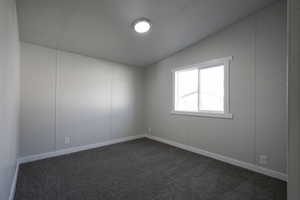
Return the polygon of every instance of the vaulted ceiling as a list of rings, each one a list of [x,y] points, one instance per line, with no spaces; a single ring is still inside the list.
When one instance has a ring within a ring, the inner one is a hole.
[[[22,41],[82,54],[93,57],[100,58],[135,66],[145,66],[156,62],[194,43],[232,23],[260,9],[273,2],[275,0],[17,0],[20,35]],[[130,25],[133,21],[140,17],[145,17],[151,20],[153,25],[151,32],[146,35],[138,35],[134,33]]]

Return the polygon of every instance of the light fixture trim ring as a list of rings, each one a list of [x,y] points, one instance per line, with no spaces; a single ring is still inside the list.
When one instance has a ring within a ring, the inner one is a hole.
[[[138,18],[132,22],[131,26],[136,33],[139,34],[146,34],[150,32],[152,28],[152,24],[150,20],[148,18],[142,17],[140,18]],[[145,30],[139,31],[137,26],[136,28],[136,26],[140,23],[142,23],[145,22],[147,23],[149,27],[148,26],[147,30]]]

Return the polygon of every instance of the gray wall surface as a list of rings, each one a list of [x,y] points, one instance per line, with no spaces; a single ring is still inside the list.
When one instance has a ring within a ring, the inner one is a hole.
[[[141,134],[144,132],[143,127],[143,71],[142,69],[91,58],[75,54],[47,48],[26,43],[21,43],[21,95],[20,148],[21,156],[25,156],[53,151],[60,149],[77,146],[86,145],[129,136]],[[70,143],[65,142],[66,137],[70,139]]]
[[[288,96],[289,102],[288,116],[289,122],[289,166],[288,170],[289,174],[288,189],[288,200],[299,200],[300,198],[300,138],[300,104],[299,106],[300,98],[300,83],[299,79],[300,73],[300,0],[289,0],[288,4],[288,58],[289,72],[288,70],[289,88]]]
[[[268,164],[262,166],[279,172],[286,173],[287,131],[286,100],[286,36],[285,5],[282,1],[277,3],[211,36],[195,45],[180,52],[146,69],[146,106],[147,110],[146,123],[147,130],[151,128],[150,134],[181,143],[246,162],[259,165],[258,160],[259,155],[268,155]],[[173,115],[169,113],[172,109],[171,88],[171,69],[233,55],[233,60],[230,67],[230,107],[234,117],[233,119],[202,118],[198,117]]]
[[[0,199],[4,200],[8,199],[12,181],[16,167],[16,161],[18,150],[18,124],[19,102],[19,44],[16,9],[14,0],[0,0],[0,77],[0,134],[1,138],[0,141]]]

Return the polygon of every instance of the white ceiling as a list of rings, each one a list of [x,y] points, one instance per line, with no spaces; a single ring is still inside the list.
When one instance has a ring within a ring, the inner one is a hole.
[[[17,0],[17,4],[20,28],[20,36],[22,41],[60,49],[98,58],[102,58],[113,61],[130,65],[139,66],[143,66],[154,63],[196,42],[230,24],[260,9],[274,1],[275,0]],[[150,19],[154,27],[149,34],[141,36],[134,33],[129,25],[138,17],[145,17]]]

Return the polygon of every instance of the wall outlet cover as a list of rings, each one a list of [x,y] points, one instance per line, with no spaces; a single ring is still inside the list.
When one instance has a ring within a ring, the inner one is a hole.
[[[64,143],[66,144],[70,144],[71,140],[70,137],[66,136],[65,139]]]
[[[264,155],[260,155],[258,159],[259,164],[263,165],[267,165],[268,163],[268,156]]]

